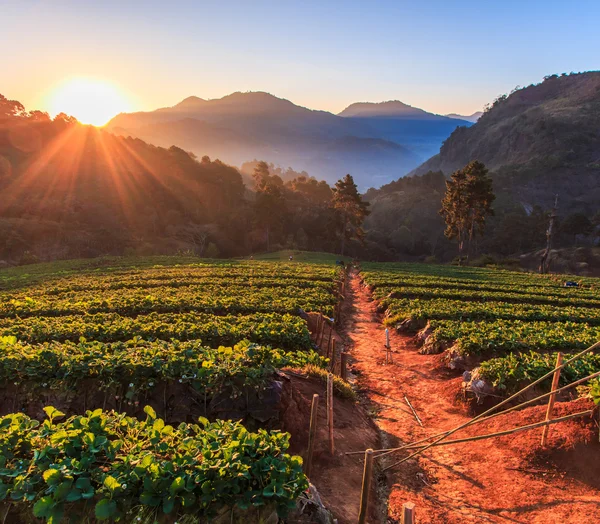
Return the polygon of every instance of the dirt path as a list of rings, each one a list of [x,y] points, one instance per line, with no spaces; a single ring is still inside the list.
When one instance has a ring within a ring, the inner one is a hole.
[[[550,432],[550,448],[558,450],[551,457],[553,463],[563,463],[568,469],[566,475],[543,463],[541,469],[533,470],[531,463],[531,451],[539,447],[540,432],[536,430],[500,438],[431,449],[417,461],[412,460],[391,471],[388,477],[390,491],[388,515],[389,522],[399,522],[402,503],[415,502],[419,523],[555,523],[564,522],[583,523],[600,522],[600,446],[593,444],[573,450],[571,441],[590,431],[580,420],[553,426]],[[352,273],[347,296],[343,331],[353,359],[352,367],[359,387],[364,391],[373,410],[381,433],[384,446],[413,441],[455,427],[469,419],[463,406],[454,404],[451,392],[462,379],[452,378],[439,367],[439,357],[419,354],[411,339],[393,332],[391,336],[394,365],[384,365],[384,330],[369,292],[362,287],[358,276]],[[524,411],[498,417],[471,430],[467,429],[457,434],[457,438],[496,431],[542,420],[545,407],[539,406]],[[404,400],[406,395],[423,421],[424,427],[419,426]],[[567,403],[559,403],[557,413],[570,409]],[[398,454],[392,456],[389,464],[404,456]]]

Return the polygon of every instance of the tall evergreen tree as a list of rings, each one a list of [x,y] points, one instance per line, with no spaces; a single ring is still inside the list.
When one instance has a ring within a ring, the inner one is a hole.
[[[439,213],[444,217],[446,224],[445,236],[450,239],[457,238],[459,251],[459,264],[462,264],[463,252],[465,243],[468,239],[468,247],[467,262],[469,258],[471,245],[473,239],[477,233],[483,233],[486,217],[493,214],[492,204],[495,198],[492,188],[492,181],[484,164],[478,161],[472,161],[468,165],[452,174],[450,179],[446,181],[446,192],[442,200],[442,207]]]
[[[370,213],[368,209],[369,203],[362,200],[352,176],[348,173],[344,178],[337,181],[333,190],[332,206],[338,216],[340,227],[339,234],[341,241],[340,255],[344,256],[346,241],[355,238],[362,240],[364,236],[362,225],[365,219]]]

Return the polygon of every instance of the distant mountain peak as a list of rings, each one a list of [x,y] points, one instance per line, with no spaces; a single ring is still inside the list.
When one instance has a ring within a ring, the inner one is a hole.
[[[420,116],[428,113],[426,111],[412,106],[398,100],[391,100],[380,102],[360,102],[352,104],[338,114],[339,116],[346,117],[378,117],[376,116],[393,117]]]
[[[184,109],[188,109],[196,107],[203,105],[207,102],[205,99],[200,98],[196,96],[189,96],[174,106],[176,108]]]
[[[455,119],[460,119],[475,123],[483,114],[482,110],[469,115],[463,115],[455,113],[451,113],[444,116]]]

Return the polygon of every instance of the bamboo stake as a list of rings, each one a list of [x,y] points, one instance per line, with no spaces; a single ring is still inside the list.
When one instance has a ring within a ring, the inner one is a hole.
[[[319,400],[319,395],[314,393],[313,397],[311,409],[311,413],[309,430],[308,451],[306,466],[305,471],[306,475],[310,478],[314,448],[315,441],[316,437],[317,423],[317,416]]]
[[[405,400],[412,412],[420,426],[423,427],[422,421],[421,420],[407,397],[408,396],[404,396],[404,398]]]
[[[358,522],[360,524],[365,524],[367,521],[368,506],[372,474],[373,456],[373,450],[368,448],[365,452],[365,459],[362,486],[359,517]]]
[[[333,374],[329,373],[327,377],[327,403],[329,440],[330,450],[331,455],[333,456],[335,452],[334,441],[334,423],[333,394]]]
[[[552,413],[556,397],[556,392],[555,392],[558,387],[560,378],[561,371],[560,366],[562,363],[563,356],[562,352],[558,352],[557,357],[555,369],[556,370],[553,378],[550,397],[549,397],[546,415],[546,421],[550,421],[552,417]],[[542,447],[546,446],[548,437],[549,429],[549,425],[543,427],[541,443]]]
[[[528,425],[492,433],[459,439],[437,442],[428,447],[436,447],[450,445],[487,439],[511,434],[532,429],[557,423],[572,419],[581,417],[592,414],[594,410],[592,409],[549,420],[542,421]],[[405,449],[415,449],[426,446],[410,446]]]
[[[340,374],[341,378],[345,381],[347,381],[347,361],[349,354],[346,352],[341,352],[340,359],[340,366],[341,364]]]
[[[478,420],[476,423],[478,423],[486,421],[501,415],[507,414],[543,399],[554,393],[548,392],[503,411],[487,416]],[[449,432],[445,431],[422,439],[413,443],[411,443],[395,448],[389,448],[374,451],[383,453],[377,457],[378,458],[391,453],[402,450],[447,434]],[[560,388],[553,392],[557,394],[592,379],[600,376],[600,371],[599,371]],[[347,452],[348,455],[357,454],[362,454],[364,451],[358,451],[354,452]]]
[[[547,378],[555,373],[554,369],[538,379],[503,401],[484,412],[467,422],[462,424],[443,435],[433,442],[427,445],[422,449],[414,453],[392,465],[387,467],[383,471],[387,470],[400,464],[408,460],[442,440],[449,436],[483,418],[498,409],[526,391],[527,391]],[[562,364],[558,369],[561,369],[571,362],[579,358],[585,354],[600,347],[600,341],[577,354],[567,361]]]
[[[546,421],[546,420],[528,425],[497,432],[465,438],[446,441],[437,441],[428,447],[437,447],[463,443],[497,437],[528,430],[547,425],[551,425],[557,423],[593,414],[595,410],[591,409],[557,418]],[[417,443],[405,445],[402,449],[410,450],[411,449],[423,449],[427,446]],[[365,453],[362,450],[355,452],[347,452],[346,455],[359,454]],[[383,453],[376,458],[380,458],[388,453]],[[384,468],[383,472],[388,469],[394,465]],[[401,448],[388,451],[397,451]],[[379,451],[383,450],[374,450],[374,452]]]
[[[401,524],[414,524],[415,520],[414,514],[415,504],[410,502],[408,502],[403,504]]]

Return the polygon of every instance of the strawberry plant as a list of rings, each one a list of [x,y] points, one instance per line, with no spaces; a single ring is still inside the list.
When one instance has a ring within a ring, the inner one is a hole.
[[[247,508],[273,505],[282,517],[295,505],[295,500],[309,485],[303,473],[301,457],[288,456],[289,434],[260,430],[253,434],[238,423],[225,421],[211,423],[201,418],[198,424],[181,424],[177,427],[166,425],[149,406],[145,408],[148,417],[142,421],[112,412],[104,412],[100,409],[59,422],[65,415],[51,406],[45,408],[47,418],[41,423],[22,414],[13,414],[0,418],[0,501],[18,511],[51,523],[58,523],[67,515],[79,522],[92,516],[99,520],[118,520],[133,521],[150,508],[158,519],[164,514],[174,520],[185,515],[211,519],[222,508]]]

